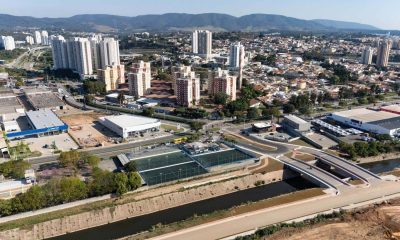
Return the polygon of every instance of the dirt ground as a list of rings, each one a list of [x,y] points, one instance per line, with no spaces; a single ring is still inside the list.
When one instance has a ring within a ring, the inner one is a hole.
[[[262,239],[269,240],[321,240],[360,240],[358,239],[370,240],[397,239],[392,236],[398,234],[400,227],[400,199],[388,205],[380,206],[376,206],[350,213],[345,214],[342,219],[338,219],[319,224],[298,229],[294,228],[288,228]]]
[[[97,122],[100,117],[105,116],[98,113],[90,113],[76,114],[60,117],[64,122],[69,125],[70,129],[69,132],[72,137],[75,138],[81,147],[94,147],[101,144],[104,146],[112,145],[112,138],[117,138],[118,136]]]

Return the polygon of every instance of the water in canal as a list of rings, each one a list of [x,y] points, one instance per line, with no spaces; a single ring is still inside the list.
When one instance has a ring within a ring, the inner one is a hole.
[[[57,237],[50,239],[59,240],[74,240],[87,239],[106,240],[119,238],[145,231],[158,223],[167,224],[184,220],[190,218],[195,214],[200,215],[215,212],[213,211],[227,209],[251,201],[257,201],[305,189],[317,187],[316,185],[300,177],[297,177],[292,179],[284,181],[269,184],[255,188],[239,191],[226,195],[181,206],[142,216],[128,219],[80,231]]]
[[[400,168],[400,159],[395,159],[391,160],[387,160],[383,161],[375,162],[360,164],[360,166],[376,174],[378,174],[395,170],[396,168]]]

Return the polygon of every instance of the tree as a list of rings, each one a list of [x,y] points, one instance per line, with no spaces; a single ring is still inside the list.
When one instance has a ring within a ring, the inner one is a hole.
[[[283,113],[289,114],[294,112],[296,109],[294,105],[289,103],[290,104],[284,104],[283,107]]]
[[[114,177],[114,179],[116,186],[116,194],[119,196],[123,195],[124,193],[128,192],[128,178],[126,174],[124,173],[116,173]]]
[[[35,185],[30,188],[27,192],[16,197],[19,198],[21,202],[23,207],[23,211],[37,210],[45,206],[47,202],[44,194],[41,187],[37,185]]]
[[[123,92],[119,92],[118,97],[117,95],[117,99],[120,105],[122,105],[123,104],[125,100],[125,96]]]
[[[61,165],[62,165],[66,167],[73,168],[77,167],[77,165],[81,157],[80,153],[76,150],[72,150],[65,152],[61,152],[61,153],[58,159]]]
[[[229,98],[229,96],[225,93],[219,92],[221,93],[216,93],[214,96],[214,103],[217,104],[222,105],[226,105],[227,101]]]
[[[94,168],[92,173],[92,177],[89,183],[89,195],[92,196],[97,196],[115,192],[116,190],[116,185],[114,179],[114,174],[108,171],[100,169],[101,168]]]
[[[143,115],[150,117],[153,117],[155,113],[155,110],[154,109],[149,107],[150,108],[145,108],[143,111]]]
[[[247,112],[247,118],[252,120],[254,119],[258,119],[260,116],[259,110],[256,108],[250,108]]]
[[[63,202],[69,202],[86,198],[88,194],[88,190],[86,184],[76,177],[65,177],[60,179],[60,200],[61,198]]]
[[[136,172],[137,170],[136,162],[135,161],[131,161],[124,166],[126,170],[126,171],[131,172]]]
[[[93,167],[91,168],[97,167],[101,160],[98,156],[90,155],[91,156],[87,156],[85,159],[85,161],[89,166]]]
[[[274,66],[276,62],[277,59],[275,54],[271,54],[273,55],[269,55],[266,60],[268,65],[270,66]]]
[[[138,188],[142,185],[142,181],[140,175],[136,172],[129,172],[128,175],[128,183],[131,190],[134,190]]]
[[[191,129],[197,132],[201,130],[202,129],[204,124],[203,122],[193,121],[189,123],[191,124],[190,125]]]
[[[83,82],[83,87],[84,91],[88,94],[102,94],[106,93],[106,87],[105,83],[101,82],[102,81],[92,80],[88,79]]]

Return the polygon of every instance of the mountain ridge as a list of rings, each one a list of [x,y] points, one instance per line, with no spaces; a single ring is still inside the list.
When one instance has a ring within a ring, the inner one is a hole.
[[[0,29],[27,28],[37,27],[42,28],[60,28],[71,31],[96,31],[99,26],[103,26],[114,31],[133,31],[137,30],[158,31],[167,31],[192,28],[200,28],[204,26],[210,26],[227,31],[269,31],[273,30],[292,31],[330,31],[353,30],[381,30],[371,25],[350,22],[320,19],[308,20],[273,14],[251,14],[238,17],[232,16],[228,14],[214,13],[191,14],[183,13],[167,13],[165,14],[155,14],[139,15],[134,17],[105,14],[82,14],[61,18],[38,18],[27,16],[17,16],[6,14],[0,14]]]

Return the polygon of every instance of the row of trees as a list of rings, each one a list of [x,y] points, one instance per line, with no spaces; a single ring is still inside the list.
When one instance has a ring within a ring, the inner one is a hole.
[[[208,117],[209,114],[203,109],[194,108],[190,108],[180,107],[181,108],[176,108],[174,113],[178,116],[181,117],[191,119],[200,119]]]
[[[7,200],[0,200],[0,216],[6,216],[27,211],[31,211],[87,198],[109,194],[115,194],[119,196],[129,191],[137,189],[141,186],[141,177],[136,171],[136,167],[133,162],[126,167],[127,173],[120,172],[115,173],[100,169],[97,166],[100,160],[99,158],[95,156],[82,154],[76,150],[60,153],[60,163],[69,168],[76,168],[84,164],[89,165],[93,167],[91,177],[84,181],[77,176],[56,178],[52,179],[43,185],[36,185],[30,188],[27,192],[17,195],[15,198]],[[13,171],[8,170],[8,168],[2,167],[3,175]],[[22,161],[13,161],[14,165],[19,168]]]
[[[383,153],[388,153],[393,151],[398,148],[396,143],[391,141],[375,141],[371,142],[355,142],[354,144],[344,143],[340,143],[339,146],[339,150],[344,153],[347,154],[350,159],[354,160],[358,157],[363,157],[376,156]]]

